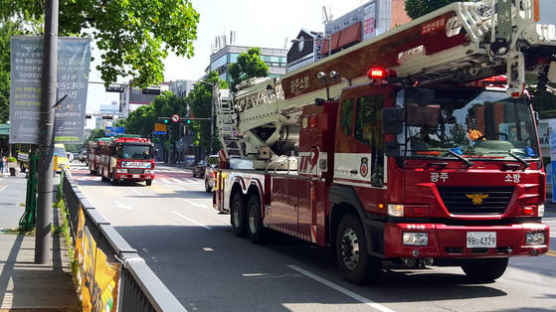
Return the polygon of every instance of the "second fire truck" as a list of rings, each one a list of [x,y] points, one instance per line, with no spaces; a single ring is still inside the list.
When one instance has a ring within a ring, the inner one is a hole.
[[[108,139],[99,139],[96,144],[91,145],[88,157],[89,165],[92,174],[97,174],[101,176],[103,181],[110,181],[115,184],[122,182],[145,182],[147,186],[150,186],[155,177],[155,169],[154,146],[149,139],[131,135],[126,135]]]
[[[287,74],[281,79],[245,82],[234,95],[216,89],[219,135],[224,148],[220,153],[221,164],[213,194],[214,207],[221,212],[230,212],[233,232],[259,243],[270,228],[322,246],[331,246],[335,249],[340,270],[352,282],[360,283],[375,277],[385,261],[407,266],[444,265],[460,266],[469,278],[476,280],[494,280],[503,274],[511,256],[538,256],[548,251],[549,227],[540,221],[544,213],[545,175],[540,153],[535,116],[524,88],[525,71],[535,71],[541,84],[556,82],[556,40],[554,25],[538,25],[538,2],[521,0],[516,8],[508,1],[481,1],[452,4],[309,66]],[[486,79],[501,74],[507,76]]]

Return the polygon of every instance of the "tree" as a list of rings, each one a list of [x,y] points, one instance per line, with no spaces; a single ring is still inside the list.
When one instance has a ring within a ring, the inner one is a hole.
[[[0,23],[0,124],[6,122],[9,118],[9,108],[10,86],[10,38],[16,35],[20,35],[24,33],[19,24],[9,20]]]
[[[230,64],[228,71],[232,79],[232,90],[236,92],[235,86],[241,82],[247,79],[254,77],[264,77],[268,76],[269,71],[268,67],[261,58],[262,53],[259,48],[250,48],[247,53],[243,52],[238,56],[236,63]]]
[[[421,16],[429,13],[435,10],[450,4],[454,2],[458,2],[472,1],[470,0],[405,0],[405,9],[409,17],[415,19]]]
[[[163,61],[169,50],[180,56],[193,57],[193,42],[197,37],[196,31],[199,15],[193,7],[190,0],[77,0],[60,0],[59,9],[59,32],[61,36],[92,36],[101,52],[101,64],[96,68],[101,72],[101,76],[106,85],[116,81],[117,77],[132,76],[135,85],[144,87],[162,82],[164,68]],[[45,1],[26,1],[0,0],[0,24],[15,20],[28,25],[42,25]],[[34,31],[37,36],[44,30],[40,27]]]
[[[83,144],[85,147],[87,146],[89,141],[93,141],[99,138],[105,137],[105,130],[103,129],[93,129],[91,132],[91,133],[88,138],[86,138]]]
[[[193,90],[187,96],[186,101],[190,104],[192,117],[197,118],[206,118],[211,116],[212,106],[212,101],[213,85],[218,84],[221,89],[226,89],[228,87],[225,81],[219,79],[218,72],[212,70],[202,83],[196,84]],[[212,141],[210,135],[211,131],[210,126],[210,120],[204,121],[194,121],[192,126],[196,136],[196,140],[194,144],[199,147],[209,150],[217,150],[220,148],[219,141],[215,138],[217,134],[215,131]]]

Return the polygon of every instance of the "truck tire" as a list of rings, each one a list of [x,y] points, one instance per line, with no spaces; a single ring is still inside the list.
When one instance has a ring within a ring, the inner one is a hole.
[[[364,232],[363,227],[358,217],[353,214],[349,213],[344,215],[339,225],[336,237],[336,253],[339,269],[347,280],[353,283],[360,284],[374,280],[378,275],[381,269],[381,260],[368,254],[368,248]]]
[[[119,182],[116,178],[115,172],[112,176],[111,181],[113,185],[118,185],[119,183]]]
[[[146,181],[146,186],[151,186],[152,184],[152,180],[146,180],[145,183]]]
[[[469,263],[461,266],[467,277],[473,281],[480,282],[493,281],[502,276],[506,270],[508,262],[508,258],[496,258],[494,259],[481,259],[473,260]]]
[[[233,196],[231,203],[230,212],[230,220],[234,234],[240,237],[244,237],[246,233],[246,226],[245,207],[244,198],[240,192],[236,192]]]
[[[249,238],[253,243],[260,244],[264,242],[265,236],[265,229],[262,222],[261,213],[260,201],[258,195],[252,195],[249,199],[247,205],[247,234]]]

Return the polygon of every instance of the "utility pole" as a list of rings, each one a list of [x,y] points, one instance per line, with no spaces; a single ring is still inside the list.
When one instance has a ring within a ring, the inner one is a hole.
[[[57,38],[58,32],[58,12],[59,4],[58,0],[46,0],[45,24],[42,75],[41,102],[41,115],[39,128],[41,135],[39,139],[39,158],[38,201],[36,225],[35,256],[35,263],[42,264],[50,264],[52,261],[52,249],[51,226],[53,214],[52,204],[53,194],[53,167],[52,163],[53,155],[54,107],[56,100],[58,42]]]

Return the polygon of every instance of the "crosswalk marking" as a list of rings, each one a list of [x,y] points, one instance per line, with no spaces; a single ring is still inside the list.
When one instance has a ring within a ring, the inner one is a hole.
[[[179,184],[177,185],[190,184],[202,184],[205,182],[201,179],[195,178],[181,178],[161,177],[155,177],[152,183],[167,184],[174,185]],[[74,174],[72,177],[73,180],[78,181],[101,181],[101,176],[83,175]]]

